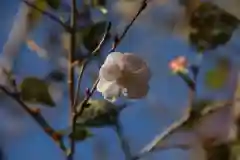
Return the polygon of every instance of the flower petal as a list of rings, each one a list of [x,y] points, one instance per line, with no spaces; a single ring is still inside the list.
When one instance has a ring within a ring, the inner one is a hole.
[[[106,58],[105,63],[104,61],[104,65],[107,64],[117,64],[117,62],[121,59],[123,58],[121,57],[125,56],[120,52],[111,52]]]
[[[133,81],[140,79],[145,82],[149,81],[151,77],[151,73],[145,61],[144,61],[139,57],[138,57],[135,55],[130,53],[126,53],[123,58],[121,62],[120,60],[120,68],[124,73],[126,78],[127,77],[128,77],[133,80],[134,78],[135,80]]]
[[[119,97],[121,92],[121,87],[119,87],[115,81],[107,81],[103,79],[100,79],[100,80],[97,86],[97,90],[102,93],[105,99],[110,100],[114,98]]]
[[[112,81],[115,80],[121,76],[121,72],[119,66],[116,64],[107,64],[103,65],[100,69],[99,73],[99,77],[104,79],[108,81]]]
[[[126,70],[126,69],[131,72],[135,72],[135,71],[140,69],[145,63],[141,58],[131,53],[125,53],[122,59],[121,67],[123,67],[120,69]]]
[[[133,73],[126,71],[122,71],[122,75],[117,79],[117,83],[121,86],[123,86],[125,88],[127,86],[133,85],[141,83],[146,84],[148,83],[151,77],[151,73],[149,69],[148,70],[147,66],[145,66],[139,70],[138,71]]]
[[[125,96],[131,99],[139,99],[145,97],[148,93],[149,89],[149,85],[146,83],[135,83],[135,86],[134,84],[127,86]]]

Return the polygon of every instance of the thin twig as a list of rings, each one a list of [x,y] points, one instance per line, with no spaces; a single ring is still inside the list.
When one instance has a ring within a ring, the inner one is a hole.
[[[159,135],[154,138],[154,140],[141,150],[139,154],[133,157],[132,160],[137,160],[139,159],[146,154],[151,152],[157,147],[159,147],[156,145],[160,144],[160,143],[171,135],[177,130],[183,126],[186,121],[187,123],[187,121],[190,115],[188,110],[185,115],[182,118],[171,125],[166,129]]]
[[[156,136],[153,141],[152,141],[140,151],[140,153],[133,157],[132,160],[137,160],[139,159],[146,154],[152,152],[160,143],[171,135],[176,131],[182,127],[189,119],[191,111],[195,93],[195,91],[190,89],[189,94],[188,106],[186,111],[184,115],[177,121],[172,124],[159,135]]]
[[[70,27],[63,22],[57,17],[51,13],[44,10],[31,3],[26,0],[23,1],[23,2],[30,7],[40,12],[44,15],[48,17],[52,20],[56,22],[66,29],[66,30],[70,30]]]
[[[85,105],[94,92],[96,86],[94,86],[94,87],[91,91],[92,94],[89,94],[89,97],[86,97],[81,106],[81,108],[79,112],[78,112],[77,107],[77,105],[79,100],[79,96],[80,87],[84,71],[87,65],[90,61],[89,57],[88,59],[85,59],[82,63],[81,69],[77,80],[77,86],[75,94],[75,96],[71,97],[71,101],[74,103],[71,103],[72,107],[72,114],[71,119],[72,117],[71,125],[73,126],[72,131],[72,133],[74,133],[76,129],[76,125],[78,116],[77,112],[78,113],[80,113],[80,116],[84,110],[86,105]],[[103,44],[106,38],[108,33],[109,33],[111,27],[111,23],[109,23],[109,25],[107,28],[107,30],[102,39],[97,47],[92,53],[93,57],[101,47]],[[75,148],[75,141],[72,137],[71,142],[71,151],[69,155],[69,160],[73,160],[73,156]],[[73,94],[74,92],[74,90],[71,90],[72,95]],[[73,71],[73,68],[71,64],[71,68]],[[72,53],[74,53],[73,51]]]
[[[75,115],[77,112],[76,107],[74,107],[74,102],[75,86],[75,82],[74,67],[72,67],[72,65],[74,62],[74,55],[76,52],[76,32],[77,24],[76,19],[77,19],[76,15],[77,11],[77,4],[76,0],[72,0],[71,11],[71,28],[70,33],[71,37],[70,38],[70,42],[71,46],[70,51],[68,55],[68,80],[69,94],[71,111],[70,112],[71,124],[70,124],[72,127],[72,133],[75,133],[76,129],[75,120]],[[68,156],[68,160],[72,160],[74,159],[75,149],[75,140],[74,138],[70,138],[70,152]]]
[[[90,60],[89,56],[87,59],[83,60],[82,65],[81,63],[81,68],[77,81],[77,86],[75,94],[74,103],[74,105],[72,106],[77,107],[77,105],[79,101],[79,96],[78,96],[80,91],[80,87],[82,79],[83,73],[85,69],[85,68],[90,61]],[[107,37],[110,31],[111,27],[111,23],[109,22],[105,32],[103,36],[98,45],[91,54],[91,56],[95,56],[97,55],[99,50],[101,49],[103,45],[106,40]]]
[[[121,42],[126,35],[129,30],[133,24],[142,12],[147,6],[147,4],[148,0],[143,0],[141,5],[137,13],[128,25],[127,25],[122,34],[120,37],[116,37],[115,42],[112,47],[112,49],[108,52],[113,52]]]
[[[81,116],[84,111],[85,107],[86,105],[87,107],[87,104],[90,98],[91,98],[95,91],[97,87],[98,82],[99,84],[99,80],[98,78],[95,82],[87,95],[87,97],[86,95],[83,101],[82,101],[79,108],[76,109],[78,109],[77,113],[75,117],[76,117],[76,119],[80,116]]]
[[[177,121],[168,127],[164,132],[159,135],[145,147],[141,150],[139,154],[132,158],[134,159],[131,160],[137,160],[139,159],[146,154],[151,152],[155,150],[156,148],[160,149],[162,148],[158,145],[162,143],[161,142],[167,138],[179,129],[184,126],[187,122],[191,121],[192,106],[194,99],[195,90],[192,89],[195,89],[195,83],[193,88],[189,86],[190,91],[187,111],[180,120]],[[228,101],[224,102],[221,102],[210,107],[206,107],[206,109],[203,109],[200,114],[202,116],[198,118],[200,122],[202,118],[203,118],[218,111],[218,110],[223,108],[227,106],[232,104],[232,102]]]
[[[64,151],[65,154],[67,154],[67,149],[64,144],[62,135],[58,134],[48,123],[41,114],[39,109],[31,109],[21,100],[19,96],[14,93],[12,93],[7,89],[3,86],[0,86],[0,90],[1,90],[7,95],[14,100],[29,114],[44,131],[47,135],[51,137],[54,141],[60,148],[60,149]]]

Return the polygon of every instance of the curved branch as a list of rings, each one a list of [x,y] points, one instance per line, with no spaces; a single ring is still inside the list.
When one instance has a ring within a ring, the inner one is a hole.
[[[0,90],[2,91],[8,96],[17,102],[39,125],[47,135],[53,139],[55,143],[59,146],[61,150],[63,150],[66,155],[67,153],[67,149],[64,144],[62,135],[58,134],[48,123],[42,115],[41,116],[40,110],[34,110],[29,108],[21,99],[18,94],[12,93],[7,89],[3,86],[0,86]]]

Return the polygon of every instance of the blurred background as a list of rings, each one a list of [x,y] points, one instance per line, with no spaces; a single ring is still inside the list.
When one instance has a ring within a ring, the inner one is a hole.
[[[195,51],[188,42],[189,27],[185,23],[187,15],[184,12],[184,6],[177,0],[151,0],[148,6],[134,24],[117,50],[121,52],[130,52],[136,54],[146,60],[152,72],[152,77],[150,83],[150,90],[146,98],[139,100],[132,100],[120,99],[118,103],[129,102],[128,108],[123,111],[120,117],[124,128],[124,134],[130,145],[132,154],[136,154],[159,133],[161,132],[174,121],[179,119],[183,113],[187,103],[188,93],[188,89],[185,83],[178,77],[173,75],[168,67],[168,62],[177,56],[186,56],[191,63],[199,63]],[[20,106],[2,93],[0,93],[0,159],[3,160],[64,160],[65,158],[62,152],[32,119],[31,117],[22,110]],[[13,39],[21,41],[13,48],[14,52],[13,61],[13,70],[19,82],[25,77],[30,76],[34,76],[45,78],[54,70],[59,69],[62,73],[66,74],[66,54],[63,50],[67,48],[67,42],[57,41],[65,36],[63,28],[47,17],[43,17],[36,27],[27,35],[26,40],[19,38],[20,33],[16,33],[11,35]],[[141,0],[107,0],[104,8],[84,7],[83,2],[79,0],[79,11],[84,13],[78,23],[80,27],[95,22],[110,21],[114,24],[110,34],[120,34],[136,13],[141,3]],[[204,76],[209,69],[214,67],[219,56],[223,55],[229,57],[235,68],[231,71],[231,75],[235,75],[239,60],[239,29],[236,29],[228,43],[204,54],[197,86],[197,96],[212,99],[226,99],[232,96],[233,88],[230,83],[218,90],[213,90],[206,87]],[[84,141],[77,144],[76,159],[93,160],[124,160],[124,156],[117,136],[115,132],[112,128],[104,128],[100,129],[93,129],[94,136]],[[67,86],[65,82],[56,82],[56,80],[48,79],[52,87],[51,93],[55,101],[57,106],[53,108],[49,108],[38,105],[28,104],[32,106],[41,108],[44,116],[55,129],[62,129],[68,127],[68,115],[69,115]],[[18,15],[22,4],[21,0],[2,0],[0,3],[0,17],[1,21],[0,30],[0,45],[2,50],[2,54],[7,54],[3,48],[9,38],[10,33],[13,28],[13,24],[17,28],[21,26],[21,21],[15,23],[20,16]],[[142,160],[157,160],[161,159],[172,160],[191,159],[191,151],[186,151],[179,149],[171,149],[155,152],[142,158]],[[111,45],[109,40],[101,51],[100,58],[89,65],[85,74],[82,86],[82,92],[93,83],[98,74],[98,69]],[[240,19],[240,2],[237,0],[209,0]],[[57,14],[67,21],[68,17],[70,0],[63,0],[63,9]],[[45,50],[38,51],[31,48],[32,41]],[[103,98],[97,92],[94,96],[97,98]],[[87,53],[87,50],[83,48],[81,52]],[[186,139],[191,139],[188,134]],[[52,41],[51,36],[54,37]]]

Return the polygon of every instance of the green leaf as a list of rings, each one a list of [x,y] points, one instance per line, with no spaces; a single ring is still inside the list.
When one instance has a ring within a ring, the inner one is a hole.
[[[91,0],[91,4],[94,6],[106,6],[106,2],[107,4],[106,0]]]
[[[93,136],[93,135],[87,128],[77,124],[76,127],[75,133],[73,135],[72,131],[72,127],[69,127],[65,129],[58,130],[57,133],[63,136],[67,136],[71,138],[73,138],[78,141],[82,141]]]
[[[89,103],[89,107],[84,109],[84,111],[82,115],[78,118],[77,123],[88,127],[101,127],[115,125],[116,121],[118,117],[118,114],[120,110],[113,104],[105,100],[90,100]]]
[[[46,0],[48,4],[51,8],[56,10],[57,9],[59,8],[61,1],[62,0]]]
[[[28,20],[30,24],[30,27],[34,27],[36,24],[41,18],[42,17],[42,13],[37,10],[34,8],[30,7],[30,9],[28,15]],[[46,1],[42,0],[37,0],[33,2],[33,5],[42,10],[45,10],[47,8],[47,4]]]
[[[52,107],[55,106],[55,102],[52,99],[50,94],[48,90],[48,86],[46,82],[44,81],[35,77],[27,77],[29,78],[25,78],[21,84],[20,89],[21,87],[21,98],[25,101],[32,103],[38,103],[50,106]]]
[[[205,85],[210,89],[214,89],[214,90],[222,88],[226,83],[228,79],[229,76],[230,64],[229,60],[222,58],[220,59],[219,60],[217,66],[213,69],[208,71],[205,76]]]
[[[89,130],[84,127],[77,125],[76,128],[75,132],[70,134],[69,137],[75,139],[77,141],[82,141],[93,136],[93,135]]]
[[[97,47],[99,43],[102,38],[103,34],[105,33],[106,27],[109,24],[105,21],[101,21],[103,22],[99,22],[86,28],[82,30],[81,29],[80,36],[82,36],[83,43],[87,50],[92,51]]]
[[[107,4],[106,0],[91,0],[91,6],[95,8],[99,9],[99,12],[100,10],[102,14],[106,14],[108,11],[106,7],[106,2]]]
[[[208,88],[213,89],[218,89],[223,87],[226,81],[227,76],[225,72],[224,74],[221,70],[215,69],[213,70],[211,70],[206,73],[205,78],[205,84],[206,84]]]
[[[217,48],[218,46],[226,44],[231,38],[233,33],[238,26],[239,24],[239,20],[234,16],[228,13],[222,9],[215,5],[209,2],[204,2],[192,13],[190,21],[190,25],[192,28],[191,34],[190,32],[189,37],[190,44],[194,46],[198,51],[202,52],[206,50],[209,50]]]

